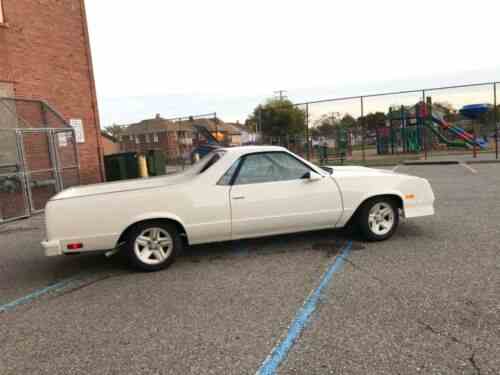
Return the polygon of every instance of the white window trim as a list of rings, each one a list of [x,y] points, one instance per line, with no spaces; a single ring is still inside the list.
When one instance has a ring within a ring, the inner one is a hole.
[[[159,138],[158,133],[153,133],[153,143],[159,143]]]

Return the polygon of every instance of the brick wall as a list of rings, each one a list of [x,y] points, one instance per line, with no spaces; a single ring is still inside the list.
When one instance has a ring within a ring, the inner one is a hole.
[[[85,132],[85,144],[79,144],[79,149],[82,183],[90,183],[102,181],[102,151],[100,143],[100,130],[92,68],[83,0],[2,0],[5,12],[5,24],[0,26],[0,82],[13,83],[15,96],[46,100],[51,105],[67,119],[76,118],[83,120]]]

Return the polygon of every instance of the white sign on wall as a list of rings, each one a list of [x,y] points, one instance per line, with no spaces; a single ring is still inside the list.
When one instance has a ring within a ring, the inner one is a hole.
[[[75,133],[76,142],[79,143],[85,143],[85,137],[82,119],[70,119],[70,126],[74,129]]]

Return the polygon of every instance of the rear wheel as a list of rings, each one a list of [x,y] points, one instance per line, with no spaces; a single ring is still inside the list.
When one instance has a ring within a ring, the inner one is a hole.
[[[131,230],[127,238],[126,245],[126,254],[132,266],[143,271],[157,271],[166,268],[173,263],[175,257],[180,251],[182,247],[182,241],[174,224],[152,221],[139,224]]]
[[[362,205],[358,218],[358,223],[363,236],[370,241],[382,241],[391,237],[396,230],[399,223],[399,209],[394,200],[388,197],[373,198]]]

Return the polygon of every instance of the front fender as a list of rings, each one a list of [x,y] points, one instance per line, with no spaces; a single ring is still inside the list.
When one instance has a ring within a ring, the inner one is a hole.
[[[337,224],[337,227],[344,227],[349,221],[361,205],[368,200],[378,196],[387,196],[387,195],[399,197],[403,203],[403,214],[404,210],[405,201],[403,193],[401,191],[393,189],[387,189],[374,192],[366,192],[361,194],[355,199],[351,199],[344,197],[344,211],[342,216]]]

